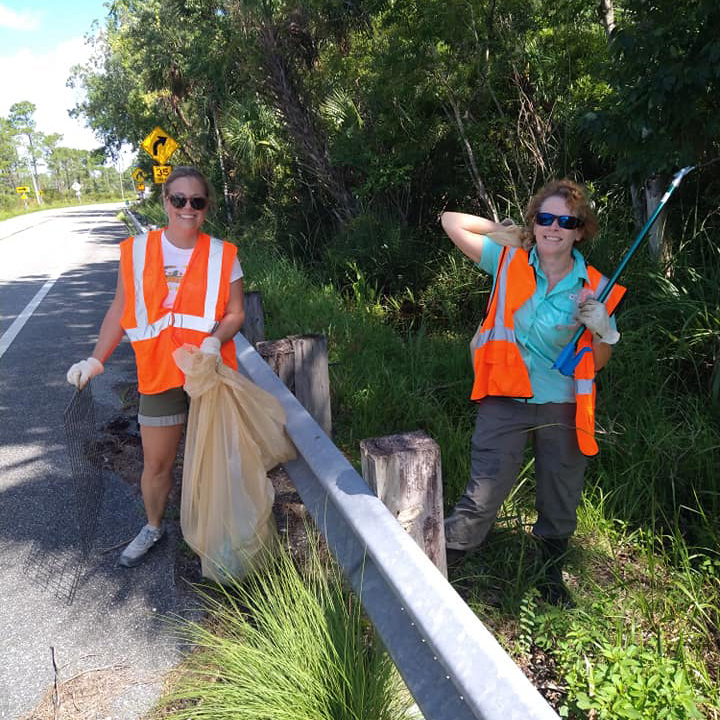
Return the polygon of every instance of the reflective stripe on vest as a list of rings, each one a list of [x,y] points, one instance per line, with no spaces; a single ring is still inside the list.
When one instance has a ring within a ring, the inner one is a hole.
[[[124,329],[131,342],[155,338],[164,330],[170,327],[194,330],[210,334],[216,326],[215,311],[219,297],[223,254],[223,242],[215,238],[211,238],[207,269],[207,278],[203,316],[169,312],[161,317],[153,323],[149,322],[144,290],[144,274],[148,237],[147,233],[134,237],[132,250],[133,280],[135,291],[135,300],[134,304],[136,327]]]
[[[588,395],[592,394],[594,380],[588,379],[574,379],[574,387],[575,395]]]
[[[490,341],[507,341],[516,344],[516,337],[514,328],[505,327],[505,319],[507,296],[507,287],[509,266],[518,248],[510,248],[506,251],[493,288],[493,293],[496,297],[495,316],[495,324],[491,327],[478,333],[473,340],[472,348],[476,349],[481,347]]]
[[[194,330],[206,333],[211,333],[217,324],[216,320],[197,316],[170,312],[154,322],[140,327],[125,330],[126,334],[130,341],[133,342],[144,340],[156,337],[164,330],[170,327]]]

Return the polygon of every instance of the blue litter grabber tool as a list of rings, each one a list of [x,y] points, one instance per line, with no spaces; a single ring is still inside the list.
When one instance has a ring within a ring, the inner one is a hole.
[[[632,245],[628,250],[615,271],[598,297],[597,301],[604,302],[614,286],[618,278],[629,261],[636,251],[672,194],[687,174],[697,166],[689,166],[682,169],[675,174],[668,189],[665,193],[654,211],[640,231]],[[577,330],[572,338],[559,355],[552,368],[560,371],[563,375],[572,376],[584,353],[589,352],[592,348],[584,348],[576,354],[575,349],[577,343],[585,329],[583,324]]]

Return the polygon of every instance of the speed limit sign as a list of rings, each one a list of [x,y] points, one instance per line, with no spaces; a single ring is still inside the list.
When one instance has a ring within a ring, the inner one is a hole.
[[[156,184],[164,184],[169,176],[172,170],[172,166],[168,165],[159,165],[157,166],[153,166],[153,179]]]

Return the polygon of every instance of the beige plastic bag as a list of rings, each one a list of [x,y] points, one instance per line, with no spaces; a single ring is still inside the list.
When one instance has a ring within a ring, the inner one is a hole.
[[[185,445],[181,509],[181,527],[185,541],[202,557],[202,575],[222,583],[230,576],[239,580],[263,561],[263,552],[272,548],[276,535],[272,509],[274,490],[266,474],[269,469],[296,456],[296,451],[284,430],[285,412],[277,399],[222,363],[218,363],[216,356],[204,354],[196,346],[186,345],[173,352],[174,361],[187,377],[184,387],[191,399]]]

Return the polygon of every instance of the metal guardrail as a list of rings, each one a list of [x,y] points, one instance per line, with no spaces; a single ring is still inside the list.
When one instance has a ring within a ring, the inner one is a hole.
[[[287,417],[287,432],[298,450],[299,458],[284,465],[304,503],[344,571],[418,705],[427,720],[555,720],[559,718],[500,645],[400,525],[317,424],[242,335],[238,334],[235,341],[240,370],[259,386],[275,395],[285,408]]]
[[[124,208],[124,212],[128,215],[132,223],[135,227],[138,233],[144,233],[147,229],[141,224],[139,220],[131,210],[128,202],[126,201]]]
[[[240,371],[279,400],[286,411],[286,431],[298,450],[298,459],[284,465],[306,507],[346,575],[426,720],[560,720],[554,711],[414,541],[410,537],[318,425],[245,338],[238,333],[235,342]],[[146,230],[127,210],[139,233]]]

